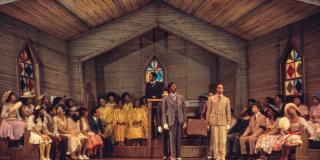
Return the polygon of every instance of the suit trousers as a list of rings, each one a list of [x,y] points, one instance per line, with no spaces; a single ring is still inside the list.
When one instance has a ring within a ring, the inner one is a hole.
[[[163,149],[162,147],[163,151],[162,149],[163,153],[163,157],[169,157],[169,147],[170,149],[169,142],[169,131],[167,130],[163,130],[162,135]]]
[[[181,148],[182,130],[183,124],[180,124],[178,118],[179,117],[176,117],[173,125],[171,126],[169,126],[170,145],[170,149],[172,159],[173,158],[181,158]]]
[[[252,135],[250,136],[241,136],[239,140],[240,140],[240,144],[241,154],[243,155],[247,154],[247,141],[249,144],[250,155],[254,155],[255,151],[255,148],[256,142],[258,138],[258,136],[254,136]]]
[[[226,126],[222,126],[212,125],[211,128],[211,136],[212,146],[214,154],[215,160],[225,160],[226,155],[226,151],[227,133]]]

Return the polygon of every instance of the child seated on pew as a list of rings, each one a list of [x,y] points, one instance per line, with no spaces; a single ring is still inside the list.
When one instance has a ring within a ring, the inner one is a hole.
[[[39,106],[35,107],[33,115],[31,115],[28,119],[27,124],[27,128],[30,132],[30,136],[29,143],[32,144],[39,145],[40,156],[40,160],[50,160],[50,153],[51,145],[52,141],[49,135],[47,127],[47,120],[45,117],[45,110],[43,106],[41,105],[37,105]]]

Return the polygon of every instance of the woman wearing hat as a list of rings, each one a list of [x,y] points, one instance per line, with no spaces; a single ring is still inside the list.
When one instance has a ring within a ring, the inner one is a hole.
[[[305,119],[301,117],[297,106],[293,103],[289,103],[285,105],[284,109],[285,117],[280,119],[279,124],[280,129],[281,128],[282,132],[284,135],[280,137],[274,147],[274,150],[282,150],[282,155],[281,160],[288,160],[291,147],[295,147],[301,145],[302,143],[301,135],[306,128],[307,127],[307,123]]]
[[[29,143],[32,144],[39,145],[40,156],[40,160],[50,160],[50,153],[51,145],[52,141],[49,135],[49,133],[47,127],[47,120],[45,117],[45,111],[43,106],[42,105],[38,105],[34,110],[34,113],[28,119],[27,128],[30,132],[30,136]]]
[[[318,93],[313,95],[312,98],[312,102],[313,104],[310,109],[310,117],[308,123],[312,128],[313,129],[313,133],[309,133],[312,134],[309,136],[317,140],[319,140],[320,138],[320,106],[320,92]]]
[[[2,104],[3,106],[1,115],[2,121],[0,127],[0,138],[8,138],[11,140],[20,140],[21,138],[24,134],[25,127],[25,123],[22,121],[19,113],[19,109],[22,105],[22,103],[16,101],[16,96],[12,91],[8,91],[3,94],[2,100]],[[23,146],[23,142],[19,141],[20,142],[19,146]]]
[[[21,117],[26,120],[29,119],[27,118],[33,114],[34,106],[33,104],[34,102],[33,98],[34,100],[35,95],[30,92],[24,92],[22,96],[20,96],[20,98],[22,102],[23,106],[22,104],[21,111],[22,111],[21,113]]]
[[[277,109],[270,105],[266,107],[266,117],[267,115],[266,121],[266,125],[264,133],[258,138],[256,145],[256,152],[260,153],[260,158],[258,159],[267,159],[266,154],[271,154],[272,152],[273,147],[279,137],[281,136],[280,131],[279,124],[278,126],[279,122],[278,116],[279,118],[279,113]]]

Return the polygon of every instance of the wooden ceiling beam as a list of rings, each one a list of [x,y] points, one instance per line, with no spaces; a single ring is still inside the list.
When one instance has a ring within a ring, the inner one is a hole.
[[[297,0],[297,1],[306,3],[318,6],[320,6],[320,1],[318,0]]]
[[[82,24],[88,28],[88,30],[94,27],[92,26],[87,22],[71,10],[69,9],[60,2],[58,0],[54,0],[55,3],[63,8],[73,16],[79,20]]]
[[[223,30],[227,30],[235,24],[236,24],[240,21],[242,21],[247,17],[251,15],[256,13],[261,7],[268,3],[272,1],[273,0],[266,0],[254,8],[250,11],[243,15],[239,17],[233,21],[227,24],[223,27]]]
[[[3,5],[11,3],[18,1],[20,0],[0,0],[0,5]]]

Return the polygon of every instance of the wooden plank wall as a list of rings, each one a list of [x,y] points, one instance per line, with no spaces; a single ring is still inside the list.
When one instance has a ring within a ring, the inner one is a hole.
[[[2,14],[0,14],[0,49],[0,60],[1,58],[0,67],[0,94],[9,89],[17,92],[17,84],[16,61],[16,57],[17,55],[28,40],[29,40],[32,48],[34,52],[35,56],[38,60],[40,65],[40,92],[42,93],[46,92],[51,95],[57,95],[61,96],[70,94],[68,70],[68,64],[67,45],[65,41],[56,38],[38,30],[34,29],[34,28]]]
[[[96,57],[96,64],[97,90],[99,97],[109,91],[114,91],[120,94],[127,91],[139,97],[145,94],[145,85],[144,68],[155,54],[166,70],[166,78],[167,82],[174,81],[177,85],[179,93],[185,96],[186,99],[197,99],[200,94],[207,91],[210,83],[218,81],[218,70],[217,61],[218,57],[212,54],[206,50],[192,43],[182,39],[174,35],[170,35],[167,39],[165,38],[154,43],[147,38],[154,33],[150,32],[140,37],[138,37],[119,47],[100,56]],[[156,30],[156,34],[165,34],[163,30]],[[142,47],[140,48],[140,43]]]
[[[245,56],[245,42],[240,39],[229,34],[213,26],[198,19],[194,18],[167,5],[162,3],[151,3],[145,7],[130,14],[122,17],[107,24],[82,35],[70,41],[70,53],[71,59],[75,59],[84,61],[115,48],[127,41],[136,37],[158,26],[163,29],[198,45],[208,50],[213,54],[233,60],[239,64],[241,77],[238,83],[237,83],[240,96],[237,96],[237,104],[239,104],[240,100],[245,103],[247,99],[246,65]],[[76,97],[76,101],[80,102],[81,101],[79,93],[81,93],[80,88],[80,77],[79,73],[81,65],[77,64],[75,61],[70,62],[71,67],[71,77],[72,81],[71,88],[72,97]]]
[[[304,51],[303,56],[304,54],[305,85],[306,101],[309,106],[311,103],[311,95],[320,90],[320,74],[319,70],[320,66],[319,60],[320,48],[319,42],[320,38],[320,15],[318,14],[302,21],[260,38],[249,42],[248,45],[248,82],[249,96],[261,100],[267,96],[273,96],[280,93],[279,70],[279,60],[288,44],[288,40],[291,38],[292,43],[299,49]]]

